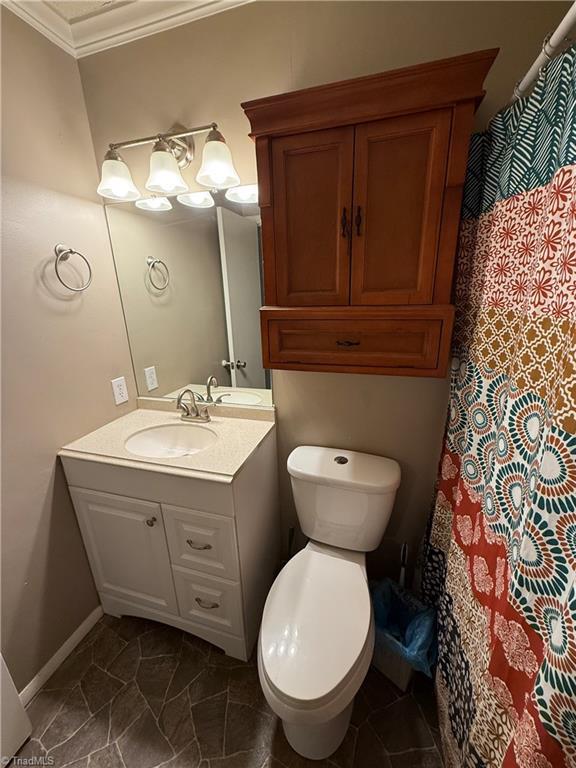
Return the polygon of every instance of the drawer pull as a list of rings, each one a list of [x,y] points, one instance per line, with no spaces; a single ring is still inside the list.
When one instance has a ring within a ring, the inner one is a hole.
[[[189,547],[195,550],[206,551],[206,550],[210,550],[212,549],[212,545],[208,544],[204,544],[198,543],[191,539],[187,539],[187,543]]]
[[[360,345],[360,341],[345,340],[338,340],[337,339],[336,344],[341,347],[349,347],[358,346]]]
[[[347,220],[347,210],[345,206],[342,211],[341,222],[341,235],[344,239],[349,237],[349,228]]]
[[[204,600],[199,597],[195,597],[195,601],[201,608],[209,610],[218,608],[220,607],[218,603]]]
[[[146,519],[146,525],[150,527],[154,527],[155,523],[157,522],[157,518],[153,516],[153,517]]]

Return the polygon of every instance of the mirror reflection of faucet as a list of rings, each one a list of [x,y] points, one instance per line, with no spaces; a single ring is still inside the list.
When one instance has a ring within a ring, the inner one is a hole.
[[[218,388],[218,382],[215,376],[212,375],[208,377],[206,385],[206,399],[205,397],[207,403],[213,403],[217,404],[222,402],[224,397],[228,397],[232,393],[224,393],[218,396],[217,396],[215,400],[212,396],[212,388]]]

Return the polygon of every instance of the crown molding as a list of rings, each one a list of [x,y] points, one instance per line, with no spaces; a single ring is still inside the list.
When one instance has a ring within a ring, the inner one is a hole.
[[[157,3],[136,2],[114,7],[101,13],[69,23],[48,5],[40,0],[1,0],[2,4],[61,48],[76,58],[81,58],[118,46],[249,3],[254,0],[164,0],[160,8]]]

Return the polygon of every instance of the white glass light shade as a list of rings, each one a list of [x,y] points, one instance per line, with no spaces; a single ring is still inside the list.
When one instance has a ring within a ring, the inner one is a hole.
[[[167,211],[172,209],[172,206],[170,202],[166,197],[158,196],[153,196],[151,197],[141,198],[134,203],[140,209],[152,211]]]
[[[109,199],[120,201],[133,201],[139,198],[140,194],[132,179],[130,171],[128,167],[121,158],[114,159],[108,157],[103,161],[101,173],[101,180],[97,190],[98,194]]]
[[[180,195],[178,195],[177,200],[182,204],[186,206],[200,208],[209,208],[214,206],[214,200],[211,194],[207,191],[201,191],[199,192],[191,192]]]
[[[258,204],[258,184],[249,184],[247,185],[242,185],[230,188],[226,191],[225,196],[229,201],[241,204]]]
[[[222,139],[212,139],[210,133],[203,148],[201,166],[196,177],[196,181],[206,187],[217,189],[226,189],[239,184],[240,179],[234,167],[230,150]]]
[[[188,191],[188,187],[182,176],[175,157],[168,150],[160,148],[155,148],[150,157],[150,171],[146,186],[148,190],[162,194],[175,195]]]

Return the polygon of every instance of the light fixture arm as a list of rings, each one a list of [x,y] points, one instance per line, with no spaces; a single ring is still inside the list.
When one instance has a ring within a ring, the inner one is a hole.
[[[123,149],[136,147],[150,144],[154,144],[162,140],[167,141],[181,139],[186,137],[213,130],[217,130],[217,123],[210,123],[210,124],[173,132],[157,134],[151,136],[109,144],[109,150],[114,152]]]

